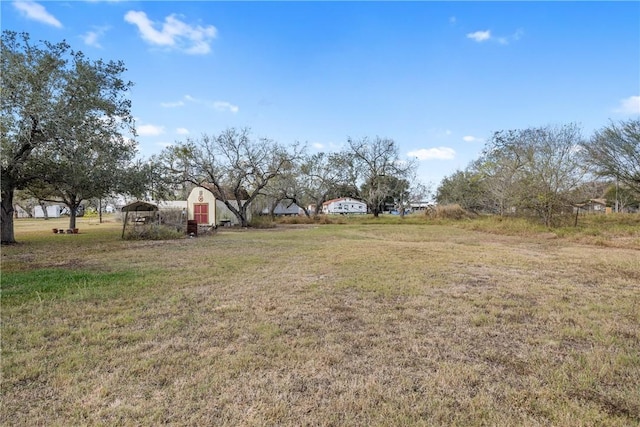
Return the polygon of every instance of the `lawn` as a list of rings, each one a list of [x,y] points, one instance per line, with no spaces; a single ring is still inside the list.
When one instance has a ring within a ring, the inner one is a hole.
[[[21,220],[15,225],[19,245],[2,248],[2,425],[184,425],[247,426],[426,425],[466,426],[487,425],[627,426],[640,424],[640,248],[627,244],[617,247],[543,234],[507,235],[442,224],[377,222],[312,225],[282,225],[272,229],[222,230],[211,236],[171,241],[122,241],[118,222],[80,221],[78,235],[55,235],[51,231],[60,221]]]

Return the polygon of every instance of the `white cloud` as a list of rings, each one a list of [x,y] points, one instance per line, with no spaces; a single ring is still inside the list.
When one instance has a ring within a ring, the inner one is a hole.
[[[449,19],[449,23],[451,24],[455,24],[457,20],[458,19],[454,16],[451,16]]]
[[[325,148],[324,144],[316,142],[317,143],[313,143],[312,146],[316,149],[321,150]]]
[[[166,102],[160,103],[161,107],[167,108],[171,108],[180,107],[184,106],[186,104],[182,101],[179,101],[175,102]]]
[[[483,139],[472,136],[468,135],[469,136],[464,136],[462,139],[466,142],[479,142]]]
[[[175,102],[171,102],[161,103],[161,106],[166,108],[175,107],[179,107],[184,106],[186,102],[191,103],[202,105],[209,108],[212,108],[218,111],[227,112],[237,113],[240,107],[229,102],[217,100],[218,101],[213,101],[196,98],[190,95],[185,95],[182,100]]]
[[[81,36],[83,40],[86,45],[95,47],[102,48],[101,43],[100,45],[99,39],[102,38],[108,29],[107,27],[94,28],[96,29],[93,31],[89,31]]]
[[[454,149],[447,147],[435,147],[437,148],[421,149],[409,152],[408,156],[417,158],[419,160],[428,160],[437,159],[446,160],[455,158],[456,153]]]
[[[99,35],[97,32],[93,31],[89,31],[82,36],[85,44],[91,46],[100,48],[102,47],[98,41]]]
[[[188,129],[184,128],[177,128],[176,131],[177,134],[182,135],[188,135],[190,133]]]
[[[45,9],[45,7],[35,2],[27,0],[28,1],[24,1],[15,1],[13,4],[15,8],[23,14],[26,18],[30,19],[59,28],[63,27],[62,23]]]
[[[640,96],[632,96],[621,100],[618,108],[613,111],[620,113],[634,115],[640,115]]]
[[[500,37],[496,37],[495,39],[499,44],[506,45],[513,41],[517,41],[523,36],[524,32],[522,29],[518,29],[515,33],[509,36]]]
[[[228,102],[224,101],[214,101],[212,105],[216,110],[221,111],[229,111],[233,113],[237,113],[239,111],[239,107]]]
[[[482,31],[477,31],[472,33],[468,33],[466,37],[475,41],[479,43],[482,42],[489,41],[496,42],[503,45],[507,45],[511,43],[519,40],[524,34],[524,30],[519,29],[512,34],[507,36],[493,36],[490,30]]]
[[[481,42],[489,40],[491,38],[491,34],[490,30],[485,30],[487,31],[477,31],[473,33],[468,33],[465,37],[472,39],[477,42]]]
[[[520,29],[518,29],[511,37],[512,40],[514,41],[518,41],[524,34],[524,30]]]
[[[204,26],[197,25],[193,26],[186,23],[177,18],[175,14],[170,15],[166,17],[164,23],[159,23],[151,21],[147,16],[145,12],[131,10],[126,13],[124,18],[126,22],[130,23],[137,26],[142,38],[150,44],[173,49],[177,49],[189,54],[206,54],[210,52],[210,44],[216,36],[217,32],[216,28],[212,25]],[[155,28],[161,26],[161,31]]]
[[[156,136],[160,135],[164,133],[164,128],[163,126],[159,126],[148,124],[146,125],[142,125],[138,127],[136,127],[137,133],[141,136]]]

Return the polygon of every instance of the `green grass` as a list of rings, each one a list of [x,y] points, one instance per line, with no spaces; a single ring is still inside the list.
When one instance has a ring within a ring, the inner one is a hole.
[[[600,236],[615,246],[600,246],[583,234],[550,237],[558,232],[495,220],[432,222],[417,218],[342,218],[339,224],[284,224],[262,229],[223,229],[208,237],[162,241],[122,241],[118,222],[80,226],[80,235],[55,235],[34,221],[18,222],[16,232],[20,244],[2,248],[2,402],[0,420],[1,425],[292,425],[498,425],[627,426],[640,424],[640,269],[637,252],[611,224],[602,224]]]
[[[40,269],[24,271],[3,273],[2,278],[2,297],[5,304],[14,304],[23,303],[31,299],[50,299],[60,297],[66,297],[72,294],[86,294],[99,293],[104,287],[128,285],[135,281],[136,274],[132,272],[101,272],[79,271],[63,269]]]

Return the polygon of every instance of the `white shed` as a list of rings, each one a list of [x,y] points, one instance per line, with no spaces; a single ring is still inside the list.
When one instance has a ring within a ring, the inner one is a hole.
[[[367,205],[363,202],[352,198],[344,197],[330,200],[323,203],[322,212],[325,214],[367,214]]]
[[[50,205],[46,207],[47,218],[57,218],[61,216],[62,212],[62,206],[58,205]],[[45,218],[44,212],[41,206],[38,205],[33,208],[34,218]]]
[[[188,220],[195,220],[198,224],[209,225],[216,225],[216,199],[210,191],[202,187],[195,187],[190,193],[187,199],[187,212]]]

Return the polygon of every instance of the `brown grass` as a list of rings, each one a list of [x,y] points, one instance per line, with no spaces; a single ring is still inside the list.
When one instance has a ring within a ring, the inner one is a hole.
[[[568,240],[491,234],[440,225],[402,224],[352,224],[335,225],[311,224],[260,230],[224,230],[205,238],[150,242],[120,241],[118,223],[81,226],[81,235],[57,236],[28,222],[17,222],[17,235],[22,244],[2,249],[3,294],[2,305],[2,400],[1,425],[364,425],[563,425],[638,425],[640,421],[640,269],[638,250],[579,244]],[[38,288],[14,296],[16,278],[43,273],[53,274],[87,273],[79,278],[69,278],[59,290]]]

